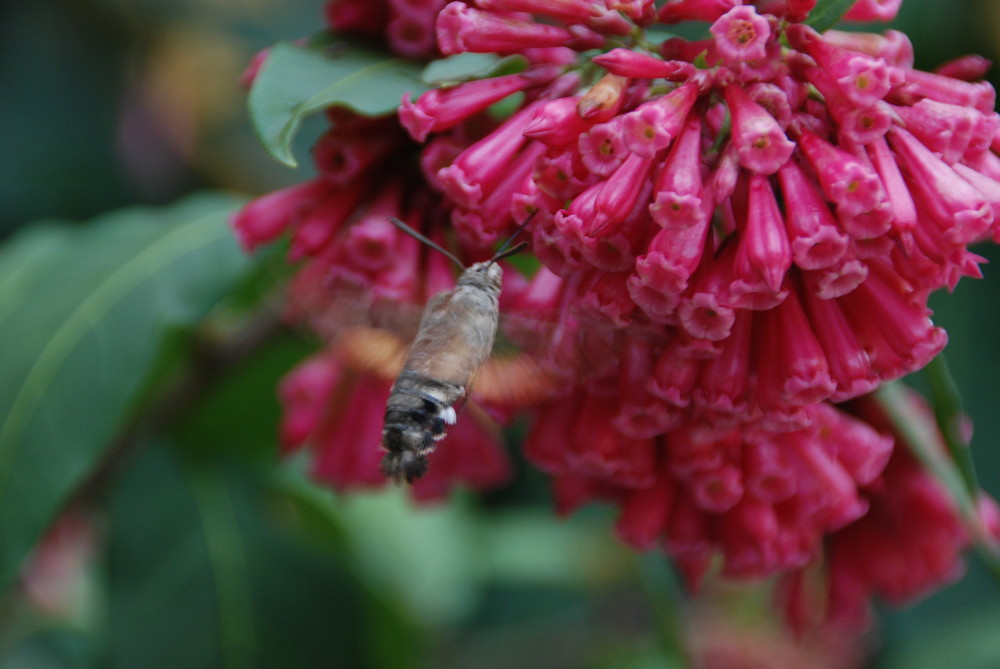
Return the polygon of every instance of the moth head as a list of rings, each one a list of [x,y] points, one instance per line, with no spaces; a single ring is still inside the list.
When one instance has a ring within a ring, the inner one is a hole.
[[[528,243],[522,242],[511,248],[509,244],[513,238],[512,236],[490,260],[476,263],[464,271],[458,282],[460,284],[471,285],[498,293],[501,289],[503,273],[498,263],[500,260],[516,254],[525,249]]]
[[[495,261],[491,260],[474,264],[463,272],[457,283],[461,285],[470,285],[483,289],[499,293],[501,289],[503,273],[502,269]]]

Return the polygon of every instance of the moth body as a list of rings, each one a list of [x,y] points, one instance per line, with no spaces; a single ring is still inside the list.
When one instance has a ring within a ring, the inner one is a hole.
[[[434,296],[425,308],[416,338],[392,387],[387,403],[381,444],[386,453],[381,462],[382,473],[395,480],[411,482],[424,474],[427,468],[427,455],[433,451],[436,442],[445,436],[446,426],[454,424],[457,418],[454,404],[465,396],[475,376],[491,354],[497,330],[502,270],[495,260],[477,263],[464,270],[453,289]]]

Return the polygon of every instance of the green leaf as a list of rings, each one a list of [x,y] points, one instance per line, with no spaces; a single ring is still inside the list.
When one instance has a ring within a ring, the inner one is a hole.
[[[162,445],[151,445],[124,475],[110,502],[110,538],[108,579],[109,665],[113,667],[175,668],[224,667],[371,667],[364,659],[371,650],[369,635],[382,633],[367,620],[373,601],[340,560],[308,544],[298,532],[297,510],[282,499],[269,496],[265,485],[253,472],[203,463],[184,462]],[[384,607],[377,609],[379,623],[392,629],[399,615]]]
[[[354,493],[338,500],[329,508],[337,523],[344,528],[362,576],[381,592],[391,592],[420,620],[433,625],[455,622],[471,611],[478,601],[482,564],[478,557],[474,516],[468,510],[455,504],[415,509],[404,490],[394,489],[368,493]]]
[[[874,394],[910,447],[911,452],[948,492],[963,518],[981,558],[996,577],[1000,578],[1000,544],[983,525],[979,511],[978,500],[981,493],[971,457],[970,446],[962,435],[961,423],[967,419],[961,405],[961,399],[948,370],[943,356],[939,355],[926,369],[934,391],[934,421],[909,399],[907,388],[900,382],[885,384]]]
[[[502,58],[492,54],[466,52],[428,63],[421,76],[421,80],[429,86],[439,86],[452,85],[470,80],[494,77],[523,71],[527,66],[527,61],[523,56],[515,55]]]
[[[155,361],[164,337],[171,329],[196,323],[213,307],[250,264],[228,230],[227,217],[239,202],[232,196],[202,195],[165,209],[135,208],[104,216],[85,226],[41,224],[12,239],[0,254],[0,430],[0,589],[13,579],[22,560],[56,512],[99,459],[118,428]]]
[[[900,381],[884,384],[873,394],[890,418],[895,428],[906,441],[912,453],[948,492],[965,517],[974,518],[976,514],[976,502],[967,486],[962,474],[949,454],[934,418],[922,411],[920,406],[913,402],[908,388]]]
[[[818,0],[805,23],[821,33],[833,28],[856,1],[857,0]]]
[[[255,80],[249,96],[249,113],[259,138],[268,152],[277,160],[291,167],[297,166],[291,147],[291,142],[305,117],[335,105],[344,106],[364,116],[380,116],[394,113],[403,95],[408,92],[416,96],[428,89],[420,80],[420,67],[416,64],[345,40],[336,42],[299,46],[289,43],[278,43],[271,50]]]

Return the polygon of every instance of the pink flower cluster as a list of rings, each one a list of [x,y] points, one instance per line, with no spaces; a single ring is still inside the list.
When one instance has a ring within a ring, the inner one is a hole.
[[[822,578],[815,578],[815,566],[791,571],[783,576],[779,592],[786,616],[799,630],[823,621],[850,628],[871,617],[871,598],[876,594],[890,604],[904,604],[958,578],[965,571],[960,552],[970,544],[973,532],[1000,537],[1000,512],[995,501],[983,492],[976,501],[976,520],[971,528],[961,521],[955,502],[939,482],[915,460],[901,435],[896,435],[898,445],[880,477],[862,487],[871,507],[864,517],[827,536]],[[894,428],[880,405],[868,397],[849,403],[849,410],[878,429],[891,432]],[[912,412],[925,414],[932,422],[931,410],[916,393],[909,392],[906,400]],[[932,447],[944,452],[944,442],[940,434],[930,435]]]
[[[941,582],[967,538],[934,482],[904,459],[884,424],[838,406],[923,366],[946,345],[947,335],[929,319],[928,294],[980,273],[969,243],[1000,235],[1000,119],[982,58],[964,57],[932,73],[914,70],[911,44],[902,33],[817,33],[802,23],[816,3],[809,0],[674,0],[657,9],[651,0],[484,0],[453,2],[329,2],[327,18],[338,29],[382,36],[400,54],[416,57],[474,52],[523,55],[524,70],[404,97],[397,119],[366,119],[331,111],[332,128],[315,147],[319,179],[257,199],[234,222],[248,249],[291,231],[291,258],[305,261],[292,286],[299,308],[320,331],[343,320],[350,304],[384,322],[452,284],[449,267],[385,221],[395,215],[441,241],[448,227],[462,256],[480,260],[528,216],[532,250],[544,266],[529,280],[508,271],[502,307],[522,322],[514,340],[528,333],[548,341],[553,388],[491,406],[497,415],[534,407],[535,420],[524,448],[528,459],[553,477],[557,507],[565,513],[595,498],[619,505],[618,535],[636,549],[664,548],[695,584],[717,555],[727,576],[762,576],[802,569],[826,552],[832,577],[854,594],[834,612],[857,614],[872,593],[899,599]],[[380,420],[391,376],[345,363],[343,350],[333,349],[295,371],[283,385],[286,445],[316,450],[316,474],[340,487],[376,484]],[[430,476],[414,490],[422,498],[445,493],[449,477],[480,486],[500,482],[508,470],[494,440],[460,424],[431,458]],[[857,561],[871,554],[881,523],[905,524],[900,498],[939,509],[940,527],[911,527],[923,553],[941,552],[940,565],[921,572],[865,573]],[[705,40],[649,43],[644,27],[687,20],[712,22]],[[856,20],[887,20],[900,3],[860,0],[847,15]],[[501,122],[487,112],[495,103],[516,98],[519,106]],[[345,296],[364,293],[360,307]]]

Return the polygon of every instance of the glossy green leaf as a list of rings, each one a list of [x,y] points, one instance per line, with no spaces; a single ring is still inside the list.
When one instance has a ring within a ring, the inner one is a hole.
[[[335,105],[343,106],[365,116],[379,116],[394,113],[405,93],[410,92],[417,96],[428,88],[420,81],[420,67],[416,64],[347,40],[300,46],[289,43],[278,43],[272,49],[256,77],[249,96],[249,113],[259,138],[268,152],[277,160],[292,167],[298,166],[291,148],[291,142],[305,117]]]
[[[466,52],[428,63],[421,76],[422,81],[431,86],[453,85],[468,80],[494,77],[523,71],[527,66],[527,61],[522,55],[514,55],[501,58],[493,54]]]
[[[365,623],[373,605],[364,589],[337,558],[308,544],[299,532],[296,509],[280,498],[269,495],[263,481],[251,470],[184,461],[161,444],[147,448],[120,481],[111,500],[108,584],[109,664],[113,667],[175,668],[226,667],[366,667],[374,627]],[[395,614],[385,607],[377,609],[380,623],[391,628]]]
[[[131,208],[79,226],[48,224],[34,226],[10,241],[0,254],[0,429],[0,588],[11,581],[24,557],[60,507],[101,456],[126,415],[168,332],[198,322],[248,267],[248,261],[234,241],[226,219],[239,202],[231,196],[202,195],[165,209]]]
[[[857,0],[818,0],[815,7],[810,13],[806,23],[819,32],[824,32],[834,27]]]

